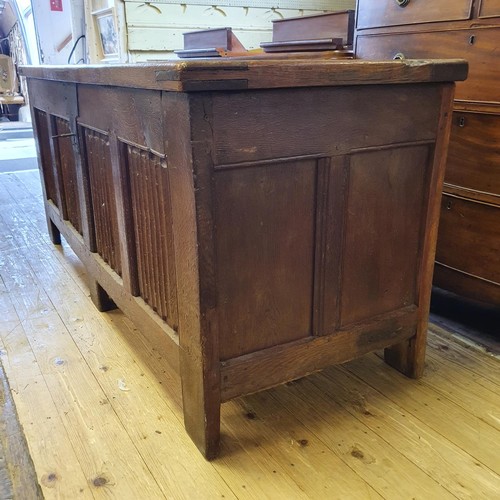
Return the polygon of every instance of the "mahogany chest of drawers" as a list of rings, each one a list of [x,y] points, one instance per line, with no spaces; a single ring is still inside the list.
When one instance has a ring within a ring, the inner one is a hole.
[[[57,244],[61,232],[87,267],[94,302],[102,311],[110,306],[109,297],[154,341],[168,344],[171,364],[180,371],[186,429],[207,458],[215,457],[219,436],[220,404],[229,399],[276,385],[377,349],[386,348],[386,361],[409,376],[418,377],[423,369],[431,280],[446,150],[449,136],[454,81],[466,78],[467,66],[464,61],[369,62],[321,60],[222,60],[194,60],[153,65],[74,67],[25,67],[22,73],[27,76],[45,195],[45,206],[51,239]]]
[[[457,84],[450,146],[446,170],[438,240],[434,284],[440,287],[467,297],[500,305],[500,0],[382,0],[375,2],[368,0],[358,0],[357,17],[356,56],[361,59],[428,58],[463,58],[469,61],[469,75],[467,80]]]

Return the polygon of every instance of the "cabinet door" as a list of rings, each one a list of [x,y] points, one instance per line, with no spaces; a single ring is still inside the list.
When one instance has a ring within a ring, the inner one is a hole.
[[[500,0],[481,0],[478,17],[483,18],[496,17],[500,17]]]
[[[358,0],[358,8],[357,29],[361,29],[390,26],[431,22],[442,21],[452,21],[470,19],[471,11],[472,0],[457,0],[453,1],[439,0],[380,0],[376,1],[370,0]],[[489,0],[492,2],[498,2],[498,0]]]
[[[497,49],[500,45],[500,28],[479,28],[472,29],[418,33],[359,36],[357,40],[356,56],[361,59],[375,60],[394,59],[399,53],[408,59],[437,58],[451,59],[456,58],[466,59],[469,63],[469,75],[466,81],[457,83],[455,98],[461,100],[488,101],[500,102],[500,65],[498,61]]]

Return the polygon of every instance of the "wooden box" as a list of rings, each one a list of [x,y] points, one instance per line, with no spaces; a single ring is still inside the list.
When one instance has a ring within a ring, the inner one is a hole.
[[[430,291],[441,190],[450,125],[454,80],[466,78],[467,64],[463,61],[373,62],[293,59],[247,60],[193,60],[176,63],[106,67],[25,67],[38,145],[49,231],[55,244],[62,234],[87,267],[94,302],[102,310],[117,304],[155,342],[168,343],[171,363],[181,374],[186,429],[207,459],[215,456],[218,448],[221,402],[267,388],[384,347],[388,363],[410,376],[419,376],[423,368]]]
[[[349,10],[313,15],[273,20],[273,37],[272,42],[261,43],[261,47],[267,52],[319,51],[323,50],[336,50],[344,48],[352,48],[354,32],[354,10]]]

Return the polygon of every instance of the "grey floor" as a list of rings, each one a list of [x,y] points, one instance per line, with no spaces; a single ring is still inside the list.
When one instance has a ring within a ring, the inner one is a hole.
[[[37,169],[36,150],[31,123],[25,122],[10,122],[0,118],[0,173],[13,172],[24,170]]]
[[[22,429],[18,421],[16,410],[0,359],[0,499],[42,499],[43,496],[36,480],[36,476]],[[0,174],[23,171],[37,168],[36,150],[31,123],[23,122],[11,122],[0,116]],[[0,182],[2,182],[2,176],[0,175]]]

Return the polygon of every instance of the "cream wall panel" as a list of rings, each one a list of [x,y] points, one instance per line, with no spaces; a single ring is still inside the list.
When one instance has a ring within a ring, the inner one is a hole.
[[[247,27],[257,26],[271,29],[271,20],[304,15],[317,14],[318,10],[290,10],[263,8],[227,7],[204,5],[178,5],[147,3],[136,3],[126,2],[126,18],[128,26],[144,27],[179,26],[210,26]]]
[[[231,27],[236,35],[247,49],[258,48],[261,42],[272,40],[272,20],[317,14],[325,11],[317,6],[329,4],[328,11],[354,7],[354,1],[316,1],[297,2],[314,8],[309,9],[285,8],[272,8],[268,5],[294,5],[294,0],[283,2],[266,0],[238,2],[234,0],[218,1],[216,5],[207,5],[208,0],[188,1],[189,5],[176,3],[171,0],[160,0],[154,3],[136,2],[125,1],[125,6],[128,40],[128,48],[133,62],[138,56],[132,54],[138,51],[169,51],[183,48],[182,33],[190,31],[221,27]],[[238,4],[250,3],[261,7],[248,7],[238,6]],[[162,55],[156,55],[155,59]]]
[[[272,20],[284,17],[292,17],[317,13],[317,11],[305,11],[291,10],[280,12],[269,9],[230,7],[223,8],[194,5],[188,6],[161,4],[134,4],[126,3],[126,14],[128,33],[128,45],[129,51],[161,51],[179,49],[183,47],[183,33],[189,31],[228,26],[233,28],[233,31],[247,49],[259,47],[260,43],[272,40]]]
[[[318,10],[326,10],[330,11],[335,10],[350,9],[354,9],[355,5],[355,0],[217,0],[217,5],[222,6],[259,7],[264,8],[275,7],[279,9],[295,9]],[[207,0],[188,0],[184,3],[192,5],[207,5]],[[181,3],[179,0],[155,0],[159,4],[174,4]],[[140,0],[130,0],[131,1],[140,2]]]
[[[149,28],[143,29],[129,28],[128,37],[129,51],[132,53],[136,51],[171,51],[183,48],[183,33],[195,29],[203,29],[203,27],[195,28],[191,26],[180,28]],[[246,49],[259,48],[261,42],[271,41],[272,37],[271,30],[257,29],[247,29],[243,31],[233,30],[233,31]],[[153,57],[158,59],[158,56]]]

